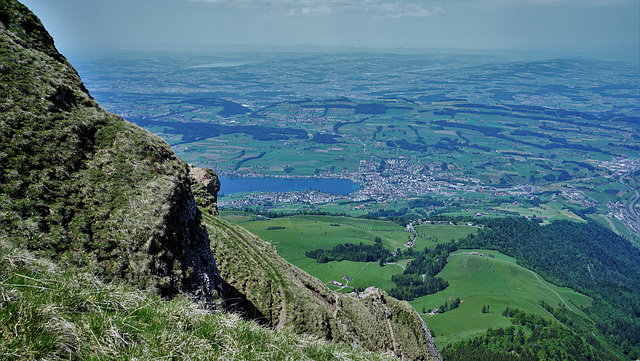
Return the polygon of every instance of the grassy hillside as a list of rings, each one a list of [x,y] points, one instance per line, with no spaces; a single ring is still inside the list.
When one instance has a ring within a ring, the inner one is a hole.
[[[175,360],[361,360],[398,360],[393,354],[366,351],[359,348],[294,333],[286,330],[276,331],[242,319],[238,315],[204,310],[185,297],[178,297],[170,301],[162,300],[156,295],[148,294],[121,282],[104,283],[92,273],[73,268],[62,267],[23,249],[18,248],[4,237],[0,237],[0,359],[7,360],[44,359],[53,360],[132,360],[170,359]]]
[[[419,312],[433,310],[460,297],[460,308],[441,314],[422,316],[432,332],[439,347],[482,335],[489,329],[511,326],[511,320],[501,315],[505,308],[517,309],[549,319],[555,319],[540,303],[540,300],[556,308],[562,301],[558,296],[562,297],[570,308],[581,317],[586,317],[581,308],[592,305],[591,298],[566,287],[559,287],[546,281],[540,276],[518,265],[515,259],[495,251],[477,250],[460,250],[449,256],[447,265],[438,275],[449,282],[449,286],[444,290],[434,294],[417,298],[409,303]],[[375,262],[334,261],[322,263],[305,256],[305,251],[323,248],[330,248],[340,243],[355,243],[374,244],[373,237],[380,237],[387,248],[403,247],[409,236],[404,227],[385,221],[358,219],[346,217],[302,215],[270,219],[252,214],[223,211],[224,219],[231,219],[271,242],[282,257],[317,277],[329,287],[342,292],[351,292],[365,285],[372,285],[388,290],[396,285],[390,280],[393,275],[403,273],[407,260],[381,267]],[[443,224],[425,224],[415,227],[419,233],[414,249],[432,247],[441,242],[477,233],[478,227]],[[339,287],[329,283],[334,280],[345,284],[344,275],[351,278],[346,287]],[[483,306],[489,307],[489,312],[481,313]],[[485,256],[468,254],[475,251]]]
[[[570,289],[553,285],[516,264],[514,259],[493,251],[475,250],[486,256],[471,255],[469,250],[450,254],[447,265],[439,275],[449,282],[448,288],[435,294],[421,297],[410,303],[419,311],[424,307],[428,312],[446,302],[450,303],[458,297],[461,301],[459,308],[440,314],[422,316],[435,334],[436,343],[441,347],[445,345],[484,334],[488,328],[506,327],[511,325],[511,321],[501,315],[506,307],[549,318],[555,317],[540,305],[541,300],[555,307],[564,302],[575,312],[583,316],[585,314],[579,308],[591,305],[592,299]],[[483,305],[490,309],[487,313],[482,313]]]
[[[37,18],[18,1],[3,0],[0,5],[0,165],[0,232],[15,244],[56,260],[75,264],[108,279],[125,279],[137,287],[153,289],[166,297],[185,292],[212,305],[219,301],[217,272],[205,230],[199,218],[190,187],[187,165],[174,154],[166,143],[147,132],[100,108],[87,92],[74,68],[56,51],[53,41]]]
[[[333,280],[345,284],[343,277],[347,276],[351,279],[348,285],[341,291],[350,292],[356,288],[363,289],[369,286],[374,286],[388,290],[395,286],[391,279],[393,275],[402,273],[407,262],[403,259],[396,264],[391,263],[380,268],[376,262],[368,264],[349,261],[319,263],[314,259],[305,256],[305,252],[320,249],[327,249],[342,243],[373,245],[375,237],[379,237],[386,248],[393,250],[397,248],[404,249],[412,234],[403,227],[391,222],[335,216],[301,215],[272,219],[247,213],[225,211],[221,214],[223,218],[241,225],[262,238],[271,242],[283,258],[320,279],[331,288],[336,290],[340,288],[329,283]],[[427,247],[432,247],[441,242],[465,236],[478,230],[476,227],[432,224],[415,227],[419,233],[413,246],[416,251]]]
[[[409,235],[404,228],[392,223],[356,219],[343,217],[299,216],[288,218],[267,219],[257,218],[247,215],[235,215],[225,214],[223,218],[237,221],[242,226],[264,239],[271,241],[278,252],[286,260],[312,274],[334,289],[329,283],[332,279],[344,283],[343,277],[348,276],[352,279],[347,290],[352,292],[354,288],[364,289],[369,286],[375,286],[386,289],[393,285],[390,280],[392,275],[403,272],[401,267],[391,265],[381,268],[376,264],[368,265],[350,261],[319,263],[314,259],[305,256],[305,251],[330,248],[337,244],[346,242],[373,245],[375,237],[380,237],[387,248],[394,249],[398,247],[404,248],[403,244],[409,240]]]
[[[286,329],[358,345],[369,350],[389,350],[402,357],[424,360],[440,359],[426,326],[410,305],[387,296],[384,291],[373,289],[359,297],[332,292],[319,280],[281,258],[272,245],[260,239],[243,228],[213,216],[206,216],[205,221],[212,237],[212,247],[225,284],[227,307],[247,314],[251,317],[280,329]]]

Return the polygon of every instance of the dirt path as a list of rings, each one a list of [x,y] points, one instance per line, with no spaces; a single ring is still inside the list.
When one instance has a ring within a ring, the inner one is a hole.
[[[389,329],[389,333],[391,338],[393,350],[396,355],[400,354],[403,361],[406,357],[406,355],[399,344],[396,340],[395,336],[391,322],[391,314],[382,295],[380,294],[379,289],[374,287],[370,287],[365,290],[364,294],[366,295],[371,294],[373,298],[373,303],[379,305],[380,305],[384,308],[386,321]]]
[[[404,270],[405,270],[405,267],[400,264],[396,262],[392,262],[388,263],[385,263],[385,265],[396,265],[400,267]]]

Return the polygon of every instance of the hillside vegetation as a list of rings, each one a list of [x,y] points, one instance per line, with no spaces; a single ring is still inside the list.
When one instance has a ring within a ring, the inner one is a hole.
[[[101,109],[89,95],[75,70],[55,49],[52,40],[37,18],[16,1],[1,1],[2,24],[0,30],[0,161],[0,232],[18,245],[54,259],[84,267],[106,279],[124,278],[137,287],[154,289],[166,297],[185,292],[212,305],[219,301],[217,273],[204,226],[200,222],[191,192],[186,163],[174,155],[166,143],[124,120]]]
[[[510,359],[573,360],[624,360],[637,358],[638,326],[638,282],[640,253],[625,239],[594,222],[556,220],[543,224],[521,217],[492,218],[438,217],[415,227],[418,232],[414,246],[399,245],[410,238],[405,228],[387,221],[359,219],[333,215],[281,214],[274,212],[232,212],[222,210],[223,217],[241,224],[272,243],[282,256],[345,294],[364,284],[382,288],[390,293],[418,289],[431,273],[447,283],[442,290],[429,290],[422,296],[404,292],[398,296],[409,301],[427,323],[446,360]],[[385,259],[372,262],[369,253]],[[457,235],[458,240],[445,241],[446,236]],[[323,261],[317,256],[321,253],[328,256]],[[470,221],[480,226],[468,226]]]
[[[0,0],[0,238],[2,251],[0,268],[0,359],[129,359],[133,358],[210,359],[391,359],[397,356],[419,360],[440,360],[429,331],[412,307],[373,290],[369,298],[338,297],[316,279],[285,262],[266,243],[239,227],[214,218],[217,177],[210,172],[200,178],[210,183],[202,187],[189,175],[189,166],[175,155],[165,142],[138,127],[101,109],[88,93],[75,70],[55,48],[53,41],[37,18],[26,7],[13,0]],[[228,309],[279,331],[277,332],[225,313]],[[207,216],[206,228],[197,201],[201,202]],[[341,341],[349,346],[338,346],[327,341]],[[312,335],[294,337],[292,332]]]
[[[437,354],[430,332],[417,314],[409,304],[387,296],[384,291],[373,288],[359,298],[330,291],[321,281],[287,262],[278,255],[274,247],[242,228],[215,217],[206,217],[207,228],[211,230],[213,239],[212,246],[224,280],[229,283],[224,289],[232,292],[225,294],[228,305],[276,327],[359,345],[366,349],[392,350],[398,355],[412,359],[429,359]]]
[[[169,302],[120,282],[103,282],[92,273],[73,268],[63,268],[14,245],[5,238],[0,238],[0,359],[7,360],[43,359],[55,360],[60,359],[85,360],[91,359],[140,360],[164,359],[177,360],[330,360],[398,360],[391,353],[369,352],[343,344],[325,341],[315,337],[298,335],[290,331],[276,331],[242,319],[238,315],[204,310],[182,295]]]

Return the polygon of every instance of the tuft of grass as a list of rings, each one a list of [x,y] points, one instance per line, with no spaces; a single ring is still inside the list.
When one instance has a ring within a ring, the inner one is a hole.
[[[155,295],[136,290],[124,282],[105,283],[94,275],[77,269],[62,267],[15,246],[4,237],[0,242],[0,358],[6,360],[38,359],[127,360],[133,359],[194,360],[396,360],[396,356],[386,353],[373,353],[357,348],[287,331],[276,331],[242,319],[238,315],[204,310],[185,297],[179,297],[167,302]]]

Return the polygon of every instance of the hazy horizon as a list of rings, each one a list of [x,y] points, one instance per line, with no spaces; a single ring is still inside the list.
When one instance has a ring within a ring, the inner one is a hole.
[[[281,49],[326,49],[331,48],[398,51],[461,51],[483,52],[488,51],[545,52],[630,58],[640,58],[640,0],[634,0],[480,0],[456,0],[445,2],[422,2],[407,0],[326,0],[233,0],[112,0],[108,2],[91,2],[76,0],[22,0],[41,19],[62,51],[95,49],[118,50],[172,50],[267,49],[273,47]]]

